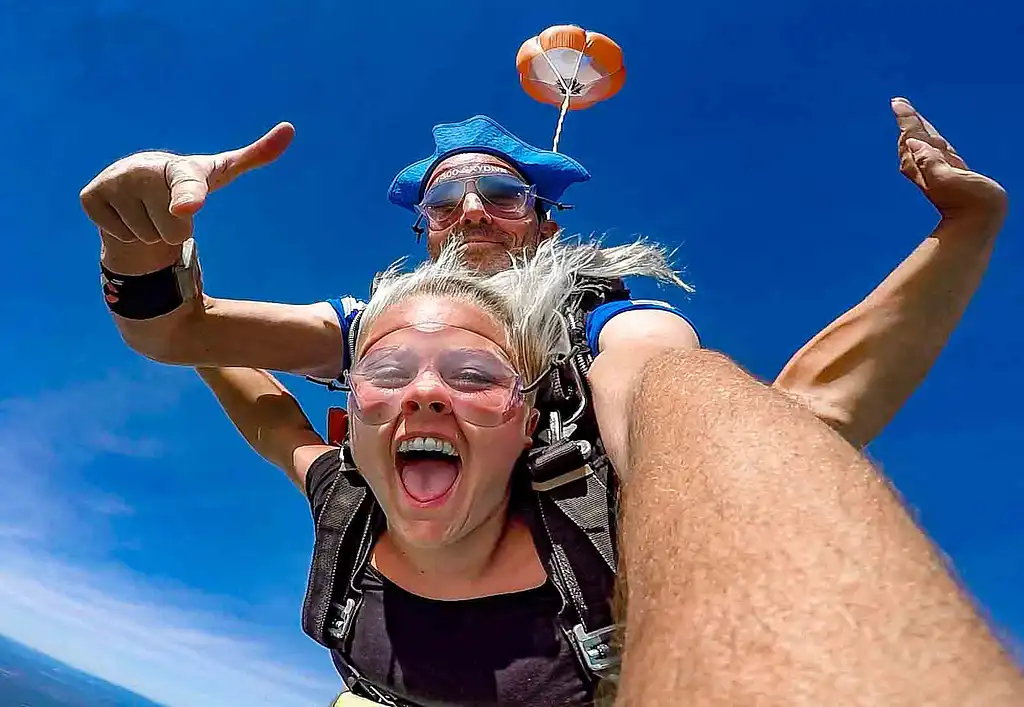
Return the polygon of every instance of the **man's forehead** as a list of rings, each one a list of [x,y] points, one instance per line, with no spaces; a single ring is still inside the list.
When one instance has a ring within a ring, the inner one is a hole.
[[[521,179],[523,175],[511,163],[496,156],[483,153],[463,153],[442,160],[433,170],[428,180],[428,185],[474,176],[489,174],[510,174]]]

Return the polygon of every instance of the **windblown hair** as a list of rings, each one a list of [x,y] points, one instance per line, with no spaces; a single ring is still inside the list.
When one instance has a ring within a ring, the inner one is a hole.
[[[511,361],[525,381],[530,382],[540,375],[555,357],[570,350],[567,333],[559,313],[566,304],[583,293],[585,279],[611,280],[634,276],[648,277],[692,291],[669,263],[670,255],[661,247],[641,239],[625,245],[605,248],[597,241],[583,242],[549,239],[528,254],[512,257],[510,269],[491,275],[479,273],[463,263],[464,247],[457,241],[449,241],[436,260],[423,263],[411,272],[402,272],[402,260],[376,278],[372,295],[361,317],[360,332],[356,345],[357,352],[373,323],[386,309],[416,296],[432,296],[456,299],[475,305],[494,318],[505,331]]]

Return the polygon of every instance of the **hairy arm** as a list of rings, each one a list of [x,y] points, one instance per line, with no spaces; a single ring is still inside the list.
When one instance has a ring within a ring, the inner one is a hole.
[[[924,242],[862,302],[841,316],[801,348],[781,372],[773,385],[804,404],[856,446],[866,445],[882,431],[927,375],[964,313],[988,266],[1001,219],[992,221],[944,220]]]
[[[214,394],[231,421],[254,450],[262,457],[284,471],[293,482],[305,494],[305,477],[310,466],[320,456],[331,449],[315,430],[295,399],[282,384],[266,371],[247,368],[218,368],[200,367],[197,372]]]
[[[949,571],[942,556],[913,521],[889,483],[853,447],[800,406],[749,376],[721,355],[703,350],[670,353],[649,363],[635,388],[635,404],[647,413],[630,424],[631,476],[622,495],[622,564],[628,583],[622,672],[617,705],[690,705],[740,707],[746,705],[980,705],[1005,707],[1024,704],[1024,678]]]
[[[670,312],[657,310],[624,311],[610,319],[600,332],[598,353],[589,373],[595,411],[603,443],[616,470],[622,475],[628,474],[628,432],[635,409],[632,403],[637,384],[648,362],[667,352],[675,350],[690,350],[699,348],[699,340],[692,326],[683,318]]]

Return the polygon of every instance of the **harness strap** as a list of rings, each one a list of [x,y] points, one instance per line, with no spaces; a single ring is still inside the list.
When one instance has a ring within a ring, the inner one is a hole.
[[[569,356],[552,370],[545,402],[554,406],[550,426],[543,431],[542,444],[525,455],[535,493],[540,527],[546,537],[537,546],[550,548],[546,563],[564,601],[559,620],[588,675],[615,680],[619,658],[613,652],[611,642],[615,629],[611,608],[618,561],[617,534],[618,483],[616,475],[600,439],[587,376],[594,357],[586,341],[585,316],[598,303],[629,296],[620,283],[609,288],[595,287],[562,312],[571,348]]]
[[[548,491],[546,495],[574,525],[578,530],[582,530],[610,571],[614,573],[617,567],[616,544],[611,532],[613,524],[609,499],[610,495],[608,486],[598,473],[592,473],[577,481],[562,485]]]
[[[350,471],[354,469],[347,447],[343,446],[340,451],[343,472],[333,481],[321,510],[315,521],[317,529],[315,536],[314,549],[302,614],[302,627],[304,632],[320,644],[328,646],[328,622],[331,617],[335,586],[340,562],[344,556],[360,557],[360,545],[365,542],[365,534],[375,503],[366,486],[352,482]]]

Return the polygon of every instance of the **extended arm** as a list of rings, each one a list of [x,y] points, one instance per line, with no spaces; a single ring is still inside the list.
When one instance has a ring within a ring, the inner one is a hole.
[[[635,386],[633,405],[646,411],[629,425],[631,475],[622,489],[621,568],[627,580],[623,660],[617,705],[845,705],[862,704],[1007,707],[1024,703],[1024,678],[949,571],[942,556],[919,529],[885,479],[859,453],[805,409],[751,378],[722,356],[705,350],[669,353],[650,362]]]
[[[215,155],[179,156],[160,152],[140,153],[118,161],[99,174],[81,193],[82,206],[100,230],[102,266],[115,275],[131,277],[159,272],[173,266],[180,258],[183,243],[193,235],[193,215],[203,205],[209,191],[222,187],[242,173],[275,160],[287,146],[294,132],[290,125],[281,124],[250,146]],[[220,299],[203,294],[200,281],[199,295],[160,315],[131,318],[111,315],[126,343],[140,354],[164,363],[199,366],[249,366],[331,378],[341,372],[342,340],[338,318],[330,304],[294,305]],[[121,309],[130,289],[105,293],[114,310]],[[159,301],[163,290],[146,295]]]
[[[674,312],[660,310],[639,310],[620,313],[609,320],[600,331],[599,351],[589,371],[589,380],[594,400],[594,406],[602,441],[618,473],[623,476],[628,475],[628,429],[634,415],[645,413],[632,405],[636,387],[648,362],[670,351],[685,351],[699,348],[699,341],[696,333],[688,321]]]
[[[197,368],[197,372],[214,394],[231,421],[246,440],[259,455],[285,472],[292,481],[305,493],[305,477],[310,465],[325,452],[331,449],[314,429],[297,402],[284,386],[266,371],[244,368]]]
[[[861,303],[846,313],[811,340],[790,360],[775,382],[775,386],[803,403],[858,447],[867,444],[886,426],[928,373],[961,318],[989,263],[994,242],[1006,215],[1006,194],[995,181],[971,171],[948,143],[905,101],[899,98],[892,103],[901,129],[899,144],[902,172],[917,184],[943,215],[935,231]]]

